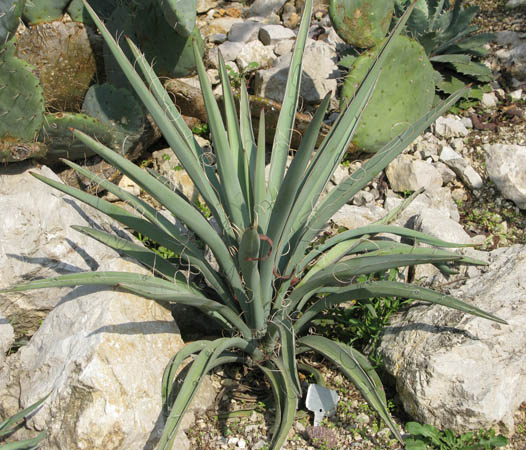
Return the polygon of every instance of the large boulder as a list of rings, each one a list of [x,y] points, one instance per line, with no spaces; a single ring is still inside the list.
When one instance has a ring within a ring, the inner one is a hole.
[[[95,287],[81,287],[71,290],[49,314],[29,343],[6,361],[7,384],[2,390],[0,406],[8,416],[18,410],[18,402],[24,408],[51,392],[41,410],[28,421],[28,427],[33,430],[47,430],[49,437],[40,448],[47,449],[87,448],[104,450],[153,448],[163,423],[160,418],[161,406],[161,381],[163,372],[169,360],[183,344],[176,325],[169,310],[154,302],[125,293]],[[137,271],[139,266],[121,259],[113,259],[102,263],[101,270]],[[43,290],[40,294],[44,299],[49,293]]]
[[[0,229],[2,233],[0,240],[0,289],[15,285],[31,279],[48,277],[85,270],[96,270],[102,260],[116,257],[117,253],[104,245],[73,230],[70,225],[94,226],[111,232],[114,222],[94,209],[78,203],[33,177],[30,172],[38,173],[56,181],[61,181],[50,169],[44,166],[37,168],[27,162],[0,168],[0,210],[4,212],[0,217]],[[65,288],[51,288],[44,297],[38,290],[7,295],[0,294],[0,310],[13,324],[16,330],[23,330],[25,334],[31,335],[45,316],[69,290]]]
[[[87,448],[96,450],[153,449],[160,435],[164,421],[161,412],[161,379],[168,361],[182,346],[183,342],[171,311],[158,303],[129,294],[95,286],[85,286],[74,288],[32,290],[25,297],[15,293],[2,294],[2,306],[13,312],[12,321],[18,334],[22,332],[19,322],[31,322],[34,334],[28,344],[6,358],[0,367],[0,421],[48,394],[48,398],[41,408],[14,437],[21,438],[34,435],[36,430],[47,430],[49,436],[40,447],[44,450]],[[2,216],[2,288],[28,279],[90,270],[148,273],[146,269],[121,257],[115,252],[69,229],[70,224],[91,225],[128,236],[116,223],[87,207],[49,188],[29,175],[26,165],[3,168],[0,183],[2,207],[11,214]],[[215,398],[210,380],[206,379],[193,405],[206,409]],[[13,333],[6,320],[0,317],[0,338],[12,341]],[[177,448],[184,450],[190,445],[182,432],[178,437]],[[184,419],[183,429],[193,424],[194,407]],[[47,167],[33,170],[51,178],[58,179]],[[30,320],[37,312],[41,314],[38,321]],[[2,345],[1,359],[7,349]]]
[[[441,429],[449,428],[459,432],[483,428],[498,428],[501,432],[512,434],[514,426],[514,414],[526,397],[526,331],[524,324],[526,317],[526,246],[516,246],[498,249],[488,254],[477,252],[479,257],[486,258],[490,264],[486,271],[470,279],[463,285],[449,291],[451,295],[496,315],[507,321],[508,325],[500,324],[440,306],[421,305],[412,307],[408,312],[397,315],[386,329],[380,348],[387,371],[395,377],[397,390],[407,412],[418,421],[431,424]]]

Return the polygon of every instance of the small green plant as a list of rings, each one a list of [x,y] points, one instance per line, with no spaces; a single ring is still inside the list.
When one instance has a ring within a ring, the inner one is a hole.
[[[316,331],[325,335],[329,335],[338,341],[347,343],[367,353],[375,368],[381,367],[381,358],[376,351],[383,331],[391,316],[405,306],[411,303],[411,299],[403,299],[396,297],[385,296],[372,298],[359,302],[351,301],[342,307],[335,307],[328,310],[318,319],[314,321]],[[381,279],[396,281],[398,277],[398,270],[392,269],[386,274],[375,274],[357,277],[359,282],[369,282]]]
[[[192,132],[197,135],[206,138],[208,138],[210,131],[209,127],[207,123],[200,123],[199,125],[195,125],[192,129]]]
[[[37,449],[39,444],[46,436],[46,432],[44,431],[38,434],[36,437],[20,441],[14,441],[8,442],[7,439],[16,429],[20,424],[21,421],[35,411],[46,400],[48,396],[47,396],[19,412],[0,423],[0,450],[33,450]]]
[[[462,90],[443,102],[386,145],[362,166],[359,175],[349,176],[324,197],[323,191],[346,153],[391,47],[411,12],[410,8],[378,50],[369,72],[319,148],[315,147],[331,97],[327,96],[313,118],[288,169],[287,164],[302,75],[302,58],[308,34],[314,0],[306,0],[273,143],[268,181],[265,176],[266,129],[264,111],[259,121],[258,140],[253,135],[247,87],[240,83],[239,117],[225,64],[219,55],[225,123],[195,43],[194,52],[217,164],[208,165],[204,149],[200,147],[150,65],[131,40],[126,40],[136,60],[132,65],[98,16],[86,6],[109,48],[203,198],[211,216],[209,221],[203,212],[160,180],[84,133],[73,129],[74,136],[132,180],[178,219],[178,226],[144,201],[73,162],[63,162],[126,202],[134,213],[79,190],[34,173],[38,179],[94,207],[179,256],[178,260],[199,274],[195,282],[182,277],[179,265],[147,248],[102,231],[86,227],[74,228],[133,258],[153,270],[151,275],[122,272],[83,272],[30,282],[5,290],[9,292],[57,286],[104,285],[162,302],[179,303],[197,308],[224,328],[223,336],[214,340],[197,340],[186,345],[170,360],[161,383],[165,426],[157,448],[171,450],[181,421],[205,376],[216,367],[232,363],[260,370],[270,384],[276,413],[270,444],[272,450],[280,449],[288,437],[303,393],[298,371],[304,371],[324,379],[319,371],[298,362],[298,356],[311,351],[329,359],[356,387],[401,443],[401,435],[389,412],[380,378],[365,355],[348,345],[309,332],[310,325],[324,310],[349,301],[366,302],[375,297],[413,298],[445,306],[501,323],[506,321],[440,292],[382,278],[363,279],[370,275],[417,264],[432,263],[445,270],[446,264],[485,264],[441,249],[414,246],[376,238],[384,232],[440,247],[459,247],[418,232],[381,223],[341,233],[323,241],[317,239],[332,216],[365,186],[462,95]],[[179,369],[190,358],[188,369],[178,382]],[[191,238],[195,234],[205,249]]]
[[[483,430],[476,432],[469,432],[459,435],[454,433],[448,429],[441,431],[431,425],[427,424],[422,425],[416,422],[410,422],[406,424],[406,429],[411,436],[405,439],[406,450],[488,450],[504,446],[509,442],[504,436],[500,435],[496,436],[494,430]]]
[[[231,84],[235,89],[239,89],[242,83],[246,83],[247,78],[250,73],[259,68],[259,63],[254,61],[248,63],[246,67],[238,72],[234,70],[231,66],[227,65],[226,66],[227,71]]]
[[[137,233],[137,238],[142,242],[144,246],[160,256],[164,259],[168,259],[175,258],[177,255],[173,251],[154,242],[145,236],[140,233]]]

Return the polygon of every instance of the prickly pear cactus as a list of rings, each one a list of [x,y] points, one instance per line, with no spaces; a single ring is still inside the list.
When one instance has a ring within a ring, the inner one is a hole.
[[[23,12],[23,19],[32,25],[39,23],[48,22],[61,19],[70,0],[32,0],[27,2],[26,6]]]
[[[112,131],[111,128],[98,119],[79,113],[56,113],[54,114],[45,114],[44,127],[40,130],[39,141],[46,146],[47,150],[45,158],[47,163],[51,163],[55,162],[60,158],[64,158],[76,160],[91,156],[94,154],[71,134],[70,128],[74,128],[82,131],[106,145],[111,146],[113,141]]]
[[[197,0],[160,0],[161,6],[166,20],[172,28],[174,28],[177,32],[183,36],[188,36],[193,32],[195,25],[197,13]]]
[[[66,11],[73,21],[81,22],[93,26],[94,24],[85,8],[82,0],[72,0]],[[117,0],[89,0],[89,4],[95,11],[100,18],[104,20],[107,20],[117,5]]]
[[[85,96],[83,107],[83,112],[105,124],[111,131],[113,138],[113,142],[111,146],[120,153],[126,154],[131,147],[135,144],[140,137],[144,129],[146,117],[140,105],[129,90],[121,88],[117,88],[109,84],[92,85]]]
[[[433,69],[422,46],[415,41],[404,36],[398,36],[389,54],[385,65],[380,75],[376,88],[364,113],[361,122],[353,140],[353,144],[363,151],[373,153],[381,149],[386,143],[403,132],[413,123],[429,111],[433,103],[435,86]],[[374,47],[357,58],[349,74],[345,79],[342,91],[341,110],[352,97],[374,61],[378,47]]]
[[[43,92],[38,79],[33,73],[33,67],[14,56],[13,40],[0,50],[0,139],[17,138],[30,142],[34,140],[43,123],[44,101]]]
[[[374,46],[380,42],[385,36],[389,28],[394,10],[394,0],[330,0],[329,5],[329,13],[334,29],[342,39],[351,45],[362,48],[369,48]]]
[[[68,22],[57,21],[50,23],[44,23],[29,27],[18,36],[16,55],[34,66],[43,88],[47,111],[79,111],[86,93],[93,80],[103,75],[102,66],[102,42],[100,36],[92,29],[79,22]]]
[[[13,37],[19,24],[19,20],[25,5],[25,0],[0,0],[0,47],[4,45],[7,41]]]
[[[182,77],[187,76],[194,72],[195,68],[192,45],[192,39],[197,42],[201,55],[204,53],[204,45],[198,29],[194,26],[190,35],[184,36],[178,33],[166,20],[160,5],[156,2],[147,3],[139,5],[133,5],[123,4],[115,9],[106,25],[113,34],[123,34],[129,36],[145,55],[147,60],[151,62],[158,76],[165,77]],[[104,59],[107,81],[117,86],[128,86],[127,81],[112,55],[104,48]],[[127,52],[128,56],[132,60],[131,52]]]

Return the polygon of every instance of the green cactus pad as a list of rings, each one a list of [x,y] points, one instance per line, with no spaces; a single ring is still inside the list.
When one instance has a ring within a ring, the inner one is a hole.
[[[20,139],[31,142],[43,125],[44,101],[43,92],[38,79],[32,72],[33,68],[27,63],[13,56],[13,49],[9,44],[0,55],[0,109],[1,113],[0,120],[0,140],[8,137]]]
[[[28,28],[17,38],[17,56],[33,65],[42,85],[48,111],[79,111],[82,105],[83,99],[87,90],[97,76],[102,76],[102,44],[100,36],[91,28],[80,23],[55,21],[56,22],[39,24]]]
[[[138,9],[134,25],[135,35],[137,39],[136,43],[145,54],[148,60],[154,62],[154,67],[156,72],[159,76],[182,77],[190,75],[195,69],[195,64],[192,46],[192,40],[196,40],[202,57],[204,50],[203,42],[198,29],[194,26],[193,30],[189,36],[183,36],[176,32],[168,23],[165,19],[160,8],[147,8]]]
[[[394,10],[394,0],[330,0],[329,5],[329,13],[334,29],[341,38],[349,44],[361,48],[369,48],[374,46],[380,42],[385,36],[389,28]]]
[[[49,22],[61,19],[70,0],[32,0],[28,1],[23,12],[23,17],[31,26],[38,23]]]
[[[19,20],[25,5],[25,0],[0,0],[0,46],[2,46],[14,35],[19,24]]]
[[[55,162],[60,158],[65,158],[73,160],[79,160],[93,155],[93,152],[85,146],[72,135],[70,128],[72,128],[80,130],[106,145],[111,146],[113,142],[112,132],[111,128],[96,118],[80,113],[57,113],[53,114],[45,114],[44,126],[39,135],[39,141],[46,145],[48,149],[45,162],[50,163]]]
[[[44,158],[47,153],[47,147],[43,144],[39,142],[26,142],[20,139],[6,138],[0,141],[0,163],[18,162],[32,158]]]
[[[146,117],[140,105],[135,99],[131,92],[123,88],[117,88],[109,84],[92,85],[85,96],[83,107],[83,112],[99,120],[111,129],[114,138],[113,147],[121,153],[126,154],[131,147],[135,144],[140,137],[144,129],[145,125]]]
[[[124,34],[130,37],[145,55],[148,61],[153,62],[157,75],[163,77],[183,77],[192,74],[195,68],[192,45],[192,40],[195,39],[199,47],[201,56],[204,52],[204,44],[196,26],[187,38],[179,34],[168,24],[159,5],[155,3],[150,5],[140,5],[137,9],[127,6],[120,6],[113,13],[106,25],[114,35]],[[123,76],[121,71],[111,54],[105,50],[104,55],[105,67],[108,81],[119,86],[128,86],[127,82],[123,80]],[[126,52],[128,56],[131,60],[130,52]]]
[[[183,36],[189,36],[194,30],[197,13],[197,0],[161,0],[161,6],[166,20],[172,28],[174,28],[177,32]]]
[[[94,26],[94,24],[86,9],[85,8],[82,0],[72,0],[66,11],[72,19],[77,22],[80,22]],[[108,19],[116,7],[117,0],[90,0],[89,4],[95,11],[100,18],[104,20]]]
[[[403,132],[414,122],[428,112],[433,103],[435,86],[434,79],[434,71],[428,59],[422,46],[415,41],[403,36],[398,36],[395,41],[379,78],[376,88],[364,113],[360,124],[353,140],[353,144],[363,151],[373,153],[381,149],[386,143]],[[341,110],[352,97],[375,59],[378,46],[360,55],[355,62],[353,69],[345,79],[342,91]]]

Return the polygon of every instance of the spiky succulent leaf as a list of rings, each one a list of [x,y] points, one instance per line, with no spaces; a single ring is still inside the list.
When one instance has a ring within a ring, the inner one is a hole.
[[[427,288],[417,287],[410,284],[391,281],[374,281],[365,283],[357,283],[348,287],[342,288],[333,288],[328,291],[329,295],[322,298],[311,306],[294,325],[295,332],[298,333],[312,320],[323,311],[333,306],[353,300],[358,301],[385,296],[393,296],[407,299],[428,301],[427,302],[441,305],[473,315],[498,322],[503,324],[507,324],[507,322],[474,306],[450,296],[445,295]]]
[[[1,437],[13,432],[14,427],[25,417],[29,415],[43,404],[50,394],[48,394],[43,398],[24,409],[13,415],[9,417],[0,423],[0,437]]]
[[[481,63],[475,61],[471,61],[467,63],[459,62],[454,62],[450,64],[455,68],[455,70],[462,74],[475,79],[480,82],[488,82],[492,80],[493,76],[491,71],[488,67]]]
[[[281,345],[281,351],[283,370],[289,375],[292,382],[292,388],[298,397],[301,397],[301,384],[299,380],[296,357],[296,347],[295,342],[296,338],[292,322],[289,319],[277,320],[277,326],[279,330]]]
[[[164,413],[168,420],[159,444],[162,449],[171,449],[182,418],[205,375],[220,364],[248,361],[260,367],[269,380],[276,402],[276,418],[270,449],[277,450],[284,444],[294,420],[301,388],[297,374],[297,353],[312,349],[334,361],[343,372],[358,385],[366,398],[400,437],[385,408],[385,397],[379,379],[364,356],[346,346],[312,336],[296,339],[296,332],[317,315],[319,308],[336,304],[348,296],[367,298],[374,293],[384,294],[388,290],[407,296],[408,286],[381,284],[354,289],[357,277],[403,266],[429,262],[439,265],[464,259],[444,250],[414,247],[394,242],[376,243],[370,238],[382,229],[372,227],[327,248],[334,264],[318,268],[302,283],[304,260],[313,256],[308,247],[333,213],[377,174],[461,94],[440,105],[400,136],[392,140],[366,164],[359,176],[346,180],[322,200],[322,192],[345,153],[396,38],[410,14],[410,8],[379,50],[378,56],[354,97],[317,150],[314,145],[329,98],[313,119],[302,144],[287,172],[285,166],[299,93],[301,58],[313,2],[306,0],[304,16],[291,65],[284,104],[276,130],[268,186],[265,182],[265,120],[260,121],[259,139],[256,144],[250,125],[248,94],[242,89],[239,121],[222,60],[220,66],[225,96],[225,122],[212,93],[196,44],[193,50],[209,116],[217,161],[215,167],[203,161],[204,151],[198,146],[147,60],[129,39],[130,54],[141,71],[141,77],[90,7],[86,7],[130,83],[155,119],[213,213],[218,227],[213,227],[197,209],[171,190],[162,179],[138,168],[115,152],[78,131],[74,131],[74,136],[133,180],[199,237],[210,250],[220,269],[212,272],[203,251],[165,219],[158,218],[153,209],[140,200],[70,163],[73,168],[130,204],[134,212],[125,211],[104,201],[64,186],[58,188],[96,207],[166,247],[178,249],[183,262],[199,269],[209,286],[203,291],[176,277],[170,261],[164,261],[156,268],[156,257],[131,243],[123,242],[104,233],[78,228],[91,236],[137,257],[144,264],[158,271],[163,278],[134,274],[107,272],[68,275],[49,280],[39,280],[14,289],[33,289],[46,286],[93,284],[112,286],[148,298],[191,305],[226,323],[231,334],[244,336],[197,342],[183,349],[169,363],[163,379]],[[185,358],[195,356],[176,396],[176,375]],[[452,302],[438,294],[425,292],[420,295],[438,303]],[[305,309],[304,323],[296,321]],[[318,303],[324,298],[329,304]]]
[[[5,444],[0,445],[0,450],[37,450],[41,441],[48,435],[44,431],[40,433],[35,437],[19,441],[16,441]]]
[[[278,371],[276,374],[276,380],[279,388],[282,392],[282,396],[280,397],[281,405],[281,415],[278,428],[272,439],[271,444],[271,449],[280,449],[287,438],[294,421],[298,404],[298,398],[292,377],[292,374],[286,369],[282,360],[276,357],[273,361],[276,365]]]
[[[427,2],[430,11],[427,18],[420,14],[416,22],[408,20],[408,31],[416,37],[425,49],[431,60],[436,65],[438,70],[444,71],[453,70],[478,82],[483,83],[491,81],[492,77],[491,71],[477,61],[468,60],[469,56],[480,57],[487,55],[486,45],[496,37],[491,33],[472,34],[478,31],[478,27],[469,25],[478,12],[478,7],[472,5],[462,9],[462,1],[456,1],[450,10],[449,2],[426,0],[419,0],[419,2]],[[396,10],[399,14],[409,4],[409,0],[399,0]],[[444,86],[438,86],[439,91],[445,92]],[[415,16],[418,12],[414,11],[411,17]],[[450,64],[440,65],[446,62]],[[448,93],[453,92],[449,88]]]
[[[397,426],[392,419],[388,410],[385,394],[380,380],[367,358],[357,351],[346,345],[332,341],[322,336],[306,336],[298,339],[298,344],[305,346],[319,353],[333,362],[356,386],[360,391],[365,399],[378,413],[399,441],[403,441]]]
[[[236,349],[247,353],[252,356],[259,355],[251,343],[241,338],[225,338],[217,339],[206,344],[192,363],[190,368],[178,393],[174,403],[169,413],[164,430],[158,445],[158,449],[169,450],[173,448],[174,441],[185,412],[190,404],[205,376],[214,366],[215,361],[228,349]]]

